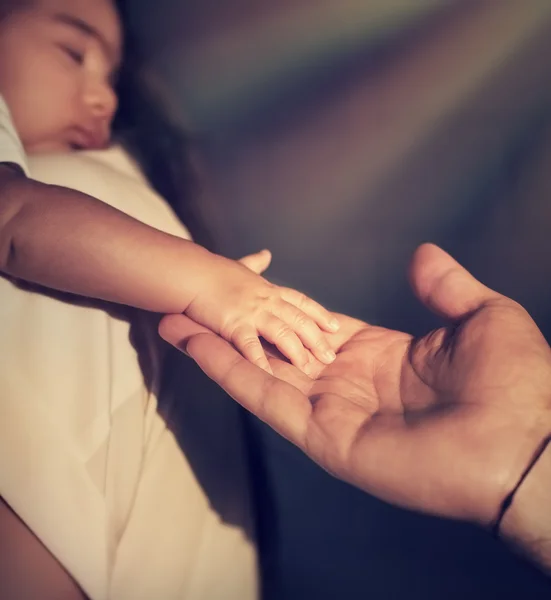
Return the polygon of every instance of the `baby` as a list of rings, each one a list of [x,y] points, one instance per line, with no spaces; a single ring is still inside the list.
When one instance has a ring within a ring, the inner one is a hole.
[[[163,313],[184,313],[234,344],[247,359],[264,369],[270,370],[259,336],[273,344],[298,367],[308,374],[311,357],[307,349],[319,360],[328,364],[336,358],[323,333],[336,331],[340,325],[330,312],[295,290],[275,286],[239,262],[220,257],[191,242],[158,231],[93,198],[68,189],[41,184],[26,177],[25,153],[53,153],[104,148],[109,142],[112,121],[118,107],[114,84],[121,59],[122,37],[117,13],[112,0],[0,0],[0,271],[9,276],[64,291]],[[252,259],[260,272],[271,262],[269,252]]]

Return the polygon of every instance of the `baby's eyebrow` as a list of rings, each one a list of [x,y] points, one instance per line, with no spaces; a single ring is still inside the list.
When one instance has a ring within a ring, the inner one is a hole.
[[[84,20],[78,17],[64,13],[56,13],[51,17],[56,21],[65,24],[78,30],[88,36],[96,39],[101,44],[108,56],[110,56],[115,62],[115,66],[118,67],[118,61],[116,53],[100,31]]]

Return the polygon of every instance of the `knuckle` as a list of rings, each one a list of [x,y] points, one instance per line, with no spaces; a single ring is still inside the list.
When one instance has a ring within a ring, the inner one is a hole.
[[[302,329],[306,329],[311,327],[313,323],[311,319],[306,315],[304,313],[300,313],[296,315],[295,320],[295,324],[296,328]]]
[[[242,329],[245,324],[244,320],[239,316],[233,315],[224,319],[224,320],[220,328],[220,335],[226,339],[233,339],[237,337],[242,333]]]
[[[275,331],[275,332],[274,336],[276,340],[280,340],[288,337],[292,335],[293,333],[290,327],[284,324],[280,324]]]
[[[244,349],[252,350],[256,349],[260,346],[260,342],[258,338],[254,336],[248,335],[244,337],[243,337],[241,341],[241,344]]]
[[[305,294],[301,292],[297,291],[295,291],[294,298],[295,302],[298,307],[302,307],[307,305],[309,300]]]
[[[314,344],[316,348],[324,351],[329,348],[327,342],[323,336],[319,336],[316,340]]]
[[[275,285],[266,280],[265,279],[263,288],[259,292],[260,297],[267,300],[275,300],[281,298],[281,293],[279,288]]]

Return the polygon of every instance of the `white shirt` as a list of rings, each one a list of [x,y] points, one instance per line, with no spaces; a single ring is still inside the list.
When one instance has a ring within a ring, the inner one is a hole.
[[[257,596],[256,551],[249,532],[251,514],[247,496],[246,465],[239,446],[239,421],[234,404],[226,400],[214,411],[214,398],[198,396],[188,378],[172,386],[174,394],[157,399],[158,349],[160,341],[150,315],[130,309],[83,302],[76,298],[33,289],[0,279],[0,494],[93,600],[255,600]],[[147,185],[140,173],[119,148],[109,151],[29,158],[30,176],[45,183],[56,184],[86,192],[167,233],[187,238],[187,233],[166,204]],[[9,161],[22,158],[12,148]]]
[[[28,176],[26,155],[13,123],[9,109],[2,96],[0,94],[0,163],[9,163],[18,165]]]

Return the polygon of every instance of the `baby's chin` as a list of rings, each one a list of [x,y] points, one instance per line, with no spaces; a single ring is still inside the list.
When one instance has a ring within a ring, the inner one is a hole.
[[[79,150],[70,143],[55,141],[42,141],[37,143],[24,143],[25,152],[29,155],[60,154],[74,153]]]
[[[68,142],[44,142],[32,144],[24,144],[24,148],[27,155],[31,155],[64,154],[81,152],[86,151],[97,151],[106,150],[111,147],[112,143],[111,141],[103,148],[88,148],[80,146],[80,145]]]

